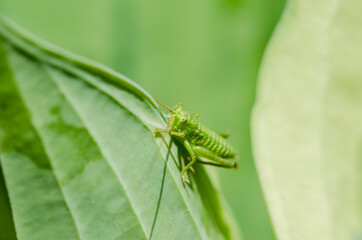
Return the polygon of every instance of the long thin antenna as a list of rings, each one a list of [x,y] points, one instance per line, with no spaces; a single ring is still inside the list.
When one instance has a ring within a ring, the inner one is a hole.
[[[166,106],[166,105],[155,99],[154,100],[165,108],[171,112],[172,112],[174,111],[170,108]]]

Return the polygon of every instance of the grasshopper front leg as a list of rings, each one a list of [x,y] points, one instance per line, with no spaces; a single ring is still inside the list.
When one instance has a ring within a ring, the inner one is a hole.
[[[171,124],[174,117],[175,116],[171,116],[169,119],[169,121],[168,121],[166,129],[155,129],[154,132],[155,136],[158,136],[158,134],[164,132],[162,133],[172,134],[169,129],[170,129]]]
[[[178,136],[176,137],[184,138],[185,134],[184,132],[176,132],[170,131],[167,129],[156,129],[155,128],[154,133],[156,137],[159,133],[165,133],[169,134],[173,136]]]
[[[167,133],[168,134],[169,133],[168,129],[155,129],[154,132],[153,132],[156,137],[160,135],[157,134],[162,133]]]

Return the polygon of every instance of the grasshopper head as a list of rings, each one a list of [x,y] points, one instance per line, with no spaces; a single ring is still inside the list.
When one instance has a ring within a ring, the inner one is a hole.
[[[168,114],[169,118],[168,124],[169,130],[176,132],[181,132],[187,128],[187,124],[189,121],[191,117],[189,113],[183,110],[182,109],[182,104],[180,103],[174,106],[172,109],[168,107],[162,103],[155,99],[156,103],[157,102],[171,112]]]
[[[181,131],[185,129],[188,121],[190,117],[190,114],[182,109],[181,104],[177,104],[173,109],[172,116],[171,114],[170,121],[170,127],[172,131]]]

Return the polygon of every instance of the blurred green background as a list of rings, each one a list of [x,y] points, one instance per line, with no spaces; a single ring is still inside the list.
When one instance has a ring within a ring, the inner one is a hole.
[[[223,132],[227,130],[231,133],[230,141],[240,153],[239,167],[237,171],[218,169],[221,179],[222,190],[241,229],[244,239],[275,239],[262,194],[252,157],[250,138],[250,112],[254,101],[257,75],[263,51],[284,8],[285,0],[185,0],[181,1],[165,0],[144,1],[124,0],[64,0],[60,1],[42,0],[0,0],[0,10],[31,32],[46,40],[71,51],[104,64],[127,76],[138,83],[154,97],[168,105],[172,106],[179,102],[183,103],[186,110],[201,113],[200,121],[213,130]]]

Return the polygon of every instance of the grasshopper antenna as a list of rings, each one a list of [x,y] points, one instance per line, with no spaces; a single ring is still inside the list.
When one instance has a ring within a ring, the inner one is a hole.
[[[171,112],[172,112],[174,111],[170,108],[166,106],[166,105],[155,99],[154,100],[165,108]]]

